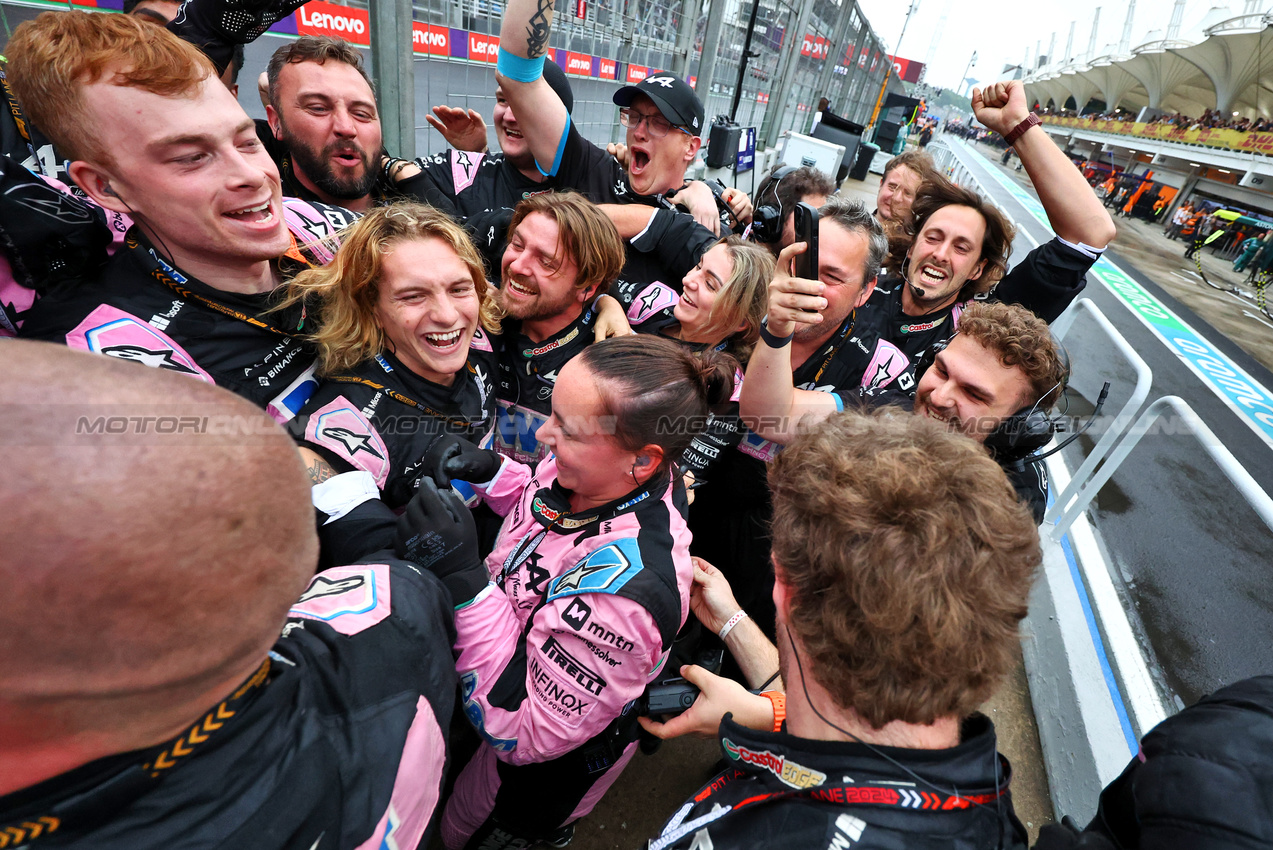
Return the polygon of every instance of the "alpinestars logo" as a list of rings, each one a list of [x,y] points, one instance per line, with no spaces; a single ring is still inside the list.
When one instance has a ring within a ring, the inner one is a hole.
[[[727,755],[731,758],[755,765],[771,772],[786,784],[796,788],[802,789],[821,785],[826,779],[826,774],[797,764],[767,750],[755,751],[736,744],[726,738],[721,740]]]
[[[135,361],[152,368],[159,368],[189,374],[196,374],[193,370],[174,360],[174,353],[171,349],[157,350],[150,350],[138,345],[122,344],[100,349],[100,353],[116,358]]]
[[[310,586],[299,599],[298,603],[306,602],[316,598],[335,596],[363,586],[366,580],[364,576],[359,575],[338,579],[334,581],[320,574],[314,580]]]
[[[383,455],[371,445],[371,437],[367,434],[360,434],[343,427],[328,427],[321,432],[321,436],[330,438],[340,442],[351,456],[360,450],[366,452],[379,459],[384,460]]]

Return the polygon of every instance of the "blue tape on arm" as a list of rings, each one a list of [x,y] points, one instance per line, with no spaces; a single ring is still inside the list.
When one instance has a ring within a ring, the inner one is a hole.
[[[843,397],[836,393],[831,393],[836,405],[837,412],[843,412],[845,409],[845,403]]]
[[[556,175],[560,167],[564,152],[571,128],[571,118],[568,112],[562,134],[560,139],[552,166],[549,171],[545,171],[536,159],[535,165],[538,171],[545,177],[551,177]]]
[[[532,82],[542,77],[545,56],[541,56],[535,59],[529,59],[518,56],[500,47],[497,54],[497,69],[498,73],[512,80],[525,83]]]

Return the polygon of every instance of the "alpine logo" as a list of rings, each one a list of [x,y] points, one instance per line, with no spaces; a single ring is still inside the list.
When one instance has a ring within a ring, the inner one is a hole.
[[[768,770],[786,784],[796,788],[803,789],[821,785],[826,779],[826,774],[797,764],[767,750],[757,751],[735,744],[727,738],[722,738],[722,744],[728,757]]]
[[[647,83],[652,85],[656,84],[668,89],[672,89],[675,79],[673,76],[655,76],[646,78]]]

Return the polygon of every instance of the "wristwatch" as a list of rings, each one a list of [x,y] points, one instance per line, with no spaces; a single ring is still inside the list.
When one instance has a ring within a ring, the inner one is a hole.
[[[1007,145],[1012,146],[1030,128],[1041,124],[1040,120],[1036,114],[1030,113],[1027,117],[1014,127],[1004,138]]]

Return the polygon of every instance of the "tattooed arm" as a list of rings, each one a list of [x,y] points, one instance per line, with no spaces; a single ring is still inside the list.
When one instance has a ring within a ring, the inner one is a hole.
[[[499,91],[516,117],[518,128],[526,138],[541,172],[551,174],[562,146],[569,116],[563,103],[542,76],[528,82],[516,80],[497,72]],[[521,59],[537,59],[546,55],[553,16],[552,0],[511,0],[507,5],[500,32],[500,50]]]
[[[326,460],[317,453],[310,449],[302,446],[298,449],[311,480],[311,486],[319,484],[339,474],[343,470],[337,470]]]

